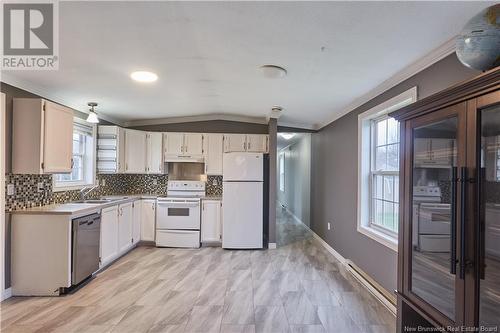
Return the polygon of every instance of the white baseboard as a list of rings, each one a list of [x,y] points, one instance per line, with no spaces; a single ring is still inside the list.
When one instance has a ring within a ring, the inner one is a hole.
[[[275,249],[277,248],[277,244],[275,243],[268,243],[268,249]]]
[[[315,239],[319,243],[331,254],[341,263],[345,266],[345,267],[364,287],[392,313],[396,316],[396,305],[392,302],[381,292],[376,288],[364,277],[355,269],[351,266],[356,266],[349,260],[345,258],[335,250],[325,241],[322,238],[309,228]],[[366,273],[363,274],[367,275]]]
[[[284,207],[287,212],[296,220],[304,225],[312,234],[315,240],[320,244],[334,257],[361,283],[364,287],[392,313],[396,316],[396,305],[392,302],[381,292],[376,288],[362,275],[355,269],[351,266],[355,266],[359,270],[361,269],[344,257],[334,249],[324,240],[311,229],[306,225],[285,207]],[[364,274],[368,276],[365,272]]]
[[[12,295],[12,289],[10,288],[5,289],[1,294],[1,297],[0,302],[11,297]]]

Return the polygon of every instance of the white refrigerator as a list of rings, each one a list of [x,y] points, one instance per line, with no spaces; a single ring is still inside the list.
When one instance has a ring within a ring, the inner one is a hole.
[[[263,154],[235,152],[233,153],[224,153],[223,162],[223,210],[222,247],[229,249],[258,249],[263,248]]]

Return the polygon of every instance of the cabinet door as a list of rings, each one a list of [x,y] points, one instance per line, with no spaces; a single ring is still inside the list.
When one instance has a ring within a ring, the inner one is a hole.
[[[205,173],[209,175],[222,175],[223,163],[223,134],[204,134],[204,139],[205,167]]]
[[[221,241],[221,202],[217,200],[204,200],[202,207],[201,230],[201,242],[217,242]]]
[[[141,200],[136,200],[133,204],[132,208],[133,208],[132,232],[132,236],[133,244],[137,244],[140,240],[141,230],[142,204]]]
[[[225,135],[224,136],[224,152],[242,152],[246,151],[246,135],[244,134],[227,134]]]
[[[156,204],[156,200],[142,200],[141,234],[141,240],[148,241],[155,241],[155,230]]]
[[[165,155],[176,156],[182,155],[184,152],[184,134],[182,133],[166,133],[164,136],[164,143]]]
[[[185,155],[194,156],[202,156],[203,152],[203,134],[195,133],[187,133],[185,134],[184,135],[184,153]]]
[[[405,247],[407,264],[404,270],[408,272],[408,280],[404,282],[409,298],[444,326],[461,326],[464,322],[464,286],[466,257],[464,253],[465,217],[462,210],[465,206],[465,189],[466,169],[466,107],[464,102],[411,120],[406,123],[406,145],[404,152],[408,169],[404,169],[405,179],[405,194],[400,198],[411,198],[409,202],[404,203],[404,223],[410,227],[405,229]],[[435,165],[423,165],[417,163],[417,139],[436,140],[436,135],[453,143],[451,149],[443,150],[443,160],[449,160],[448,164],[436,169]],[[439,186],[442,190],[441,201],[434,204],[440,208],[438,214],[424,204],[418,192],[413,192],[414,186]],[[374,204],[374,214],[383,218],[387,210],[399,212],[399,203],[388,205],[386,200],[388,199],[384,188],[382,205]],[[414,215],[411,209],[417,209]]]
[[[471,137],[479,137],[475,145],[468,145],[469,170],[480,170],[477,174],[478,181],[469,183],[468,197],[475,200],[468,200],[469,221],[474,221],[469,230],[476,236],[469,240],[471,259],[475,264],[475,269],[468,270],[467,291],[471,290],[466,299],[471,303],[473,302],[468,300],[476,300],[477,318],[471,315],[467,323],[473,323],[475,327],[494,328],[500,326],[500,197],[500,144],[499,140],[500,128],[500,91],[498,91],[484,95],[469,103],[468,114],[472,115],[474,109],[478,126],[472,125],[472,116],[468,117],[468,128],[477,129],[479,133],[471,133]],[[472,315],[476,312],[468,310]],[[474,287],[478,286],[477,292]],[[480,161],[480,165],[475,164]]]
[[[118,205],[113,207],[103,209],[101,213],[101,226],[100,249],[100,268],[106,265],[117,257],[119,249],[118,242],[118,213],[119,215]]]
[[[430,150],[431,140],[427,138],[415,138],[414,141],[414,161],[415,165],[428,164],[433,164],[432,160],[431,159],[431,154]]]
[[[122,253],[126,251],[131,247],[132,243],[132,221],[133,217],[132,202],[120,205],[119,206],[119,221],[118,225],[119,235],[119,252]]]
[[[246,150],[249,152],[266,153],[267,151],[267,135],[253,134],[248,134],[247,137]]]
[[[148,133],[147,156],[147,173],[154,173],[158,174],[163,172],[163,160],[162,155],[163,137],[162,133]]]
[[[70,109],[57,104],[45,101],[44,122],[43,160],[44,167],[43,169],[44,173],[69,173],[72,171],[73,127],[73,113]]]
[[[448,166],[452,163],[452,159],[456,157],[453,154],[453,140],[446,139],[440,138],[435,138],[431,140],[431,158],[436,165],[443,166]]]
[[[125,132],[125,173],[145,173],[146,169],[146,133],[141,131],[127,129]]]

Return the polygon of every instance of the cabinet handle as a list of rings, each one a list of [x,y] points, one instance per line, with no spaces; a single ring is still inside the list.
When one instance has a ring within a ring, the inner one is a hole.
[[[246,148],[246,142],[244,142],[243,145],[243,149],[245,152]]]
[[[247,150],[250,150],[251,148],[251,142],[248,142],[247,146]]]
[[[71,158],[71,169],[73,169],[74,165],[74,160],[75,159]]]
[[[460,234],[460,273],[459,275],[460,279],[464,279],[465,275],[466,262],[465,257],[465,222],[466,216],[465,218],[466,211],[465,207],[466,201],[466,191],[467,187],[466,184],[468,180],[467,177],[467,168],[462,166],[460,171],[461,175],[461,191],[460,224],[461,231]]]
[[[454,275],[456,274],[456,266],[457,262],[456,255],[456,218],[457,196],[457,168],[453,166],[452,170],[451,181],[451,197],[452,195],[451,201],[452,205],[451,216],[451,243],[450,241],[451,248],[450,269],[450,273]]]

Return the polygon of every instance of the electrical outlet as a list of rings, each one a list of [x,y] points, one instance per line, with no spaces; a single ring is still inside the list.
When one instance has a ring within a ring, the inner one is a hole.
[[[158,185],[158,181],[155,177],[155,179],[153,179],[153,185],[156,185],[154,186]]]
[[[44,190],[44,184],[41,182],[40,181],[37,185],[37,188],[38,192],[43,192]]]
[[[106,181],[107,180],[103,179],[101,181],[101,186],[104,186],[102,187],[106,186]]]
[[[7,184],[7,195],[10,196],[14,195],[15,193],[15,188],[14,184]]]
[[[327,226],[328,230],[331,230],[331,225],[328,221]]]
[[[213,186],[217,186],[218,184],[216,179],[213,179],[212,184]]]

